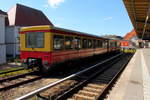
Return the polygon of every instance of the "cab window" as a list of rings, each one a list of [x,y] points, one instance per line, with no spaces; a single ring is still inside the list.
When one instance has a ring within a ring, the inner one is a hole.
[[[55,50],[63,50],[64,48],[64,37],[60,35],[54,35],[53,43],[54,47],[53,45],[54,49]]]
[[[29,48],[44,48],[44,33],[42,32],[33,32],[31,33],[27,33],[26,36],[26,47]]]

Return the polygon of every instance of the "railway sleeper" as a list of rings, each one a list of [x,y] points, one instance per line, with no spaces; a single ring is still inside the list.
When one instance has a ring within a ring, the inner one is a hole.
[[[89,87],[98,89],[102,89],[104,87],[102,85],[94,84],[88,84],[87,87]]]
[[[98,96],[100,94],[97,93],[84,90],[81,90],[77,93],[81,95],[93,97],[94,96]]]
[[[90,87],[86,86],[88,87],[85,87],[82,89],[86,91],[98,93],[102,91],[102,88],[98,89]]]
[[[81,95],[80,94],[76,94],[73,96],[73,100],[96,100],[96,98],[94,97]]]

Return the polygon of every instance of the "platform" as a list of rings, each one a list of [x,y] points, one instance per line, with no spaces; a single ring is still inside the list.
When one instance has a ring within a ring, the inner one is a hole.
[[[116,83],[110,92],[107,99],[105,100],[150,100],[150,49],[138,49],[137,51],[125,69],[121,76]]]

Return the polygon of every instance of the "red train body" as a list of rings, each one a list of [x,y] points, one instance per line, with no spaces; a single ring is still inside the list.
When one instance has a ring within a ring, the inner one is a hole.
[[[34,66],[42,67],[43,70],[48,70],[55,65],[59,64],[60,63],[69,61],[73,60],[101,54],[110,52],[119,51],[119,41],[115,40],[111,40],[104,38],[79,32],[63,29],[54,27],[46,26],[35,26],[31,27],[28,27],[22,28],[20,33],[21,49],[21,59],[22,63],[29,67]]]

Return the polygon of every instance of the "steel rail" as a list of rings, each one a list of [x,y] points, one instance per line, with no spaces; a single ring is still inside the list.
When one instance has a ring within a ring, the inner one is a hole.
[[[113,70],[113,67],[109,67],[111,66],[117,62],[119,58],[116,59],[112,61],[112,62],[105,66],[108,66],[103,69],[98,71],[91,76],[87,78],[89,79],[87,79],[80,83],[76,85],[68,91],[61,95],[55,98],[54,100],[67,100],[67,98],[72,96],[74,93],[77,94],[78,94],[77,90],[78,92],[81,88],[81,91],[85,85],[86,88],[87,84],[89,84],[89,81],[93,80],[93,79],[99,75],[102,75],[100,73],[104,74],[106,70],[106,72],[111,69]],[[122,73],[120,72],[124,70],[122,69],[126,67],[124,66],[128,63],[125,62],[125,64],[123,64],[123,67],[119,68],[116,69],[120,71],[118,71],[117,70],[117,74],[112,76],[111,80],[109,80],[108,85],[102,89],[101,87],[102,90],[101,93],[100,92],[98,96],[97,94],[97,98],[102,98],[102,93],[103,95],[107,93],[107,91],[106,89],[109,89],[108,86],[111,87],[112,85],[110,84],[114,84],[112,83],[116,81],[114,80],[118,77],[115,76],[120,76],[118,75]],[[50,98],[42,98],[47,100]],[[94,99],[97,100],[104,100],[102,99]],[[128,62],[129,62],[130,58],[126,61]],[[115,73],[116,73],[116,72],[112,72]],[[53,96],[52,99],[53,100]]]
[[[73,88],[61,95],[54,99],[59,100],[66,100],[67,98],[68,97],[72,95],[70,94],[73,94],[76,90],[76,92],[81,88],[82,88],[86,85],[87,85],[89,81],[94,79],[96,76],[100,75],[100,73],[103,73],[109,69],[107,68],[112,68],[110,66],[116,63],[119,59],[116,59],[114,60],[107,65],[104,65],[106,66],[100,69],[102,70],[97,70],[97,72],[93,72],[95,73],[91,75],[86,79],[80,83],[79,81],[79,84],[75,85]]]
[[[48,85],[38,89],[29,93],[25,95],[15,99],[16,100],[25,100],[40,93],[41,92],[47,89],[57,85],[58,84],[59,84],[65,81],[77,76],[92,69],[107,62],[115,58],[117,58],[117,57],[122,55],[124,53],[121,53],[117,55],[108,59],[94,65],[86,69],[71,75],[67,77],[53,83],[48,84]]]
[[[122,68],[120,68],[116,75],[113,77],[105,88],[106,89],[103,89],[102,93],[98,96],[98,100],[104,99],[104,98],[109,91],[113,85],[117,80],[123,71],[126,67],[126,66],[129,62],[133,55],[130,55],[129,59],[127,59],[127,63],[126,61],[122,66]]]
[[[35,81],[42,78],[42,76],[38,76],[36,77],[35,77],[31,79],[21,81],[14,84],[13,84],[0,88],[0,91],[5,91],[9,89],[17,87],[23,84],[27,84],[27,83]]]
[[[22,74],[9,77],[1,79],[0,80],[1,83],[7,81],[12,80],[18,78],[23,77],[27,75],[35,73],[36,72],[30,72]]]
[[[19,69],[14,69],[13,71],[13,69],[8,71],[0,72],[0,75],[12,72],[21,71],[19,70],[24,70],[26,68],[17,68]]]

